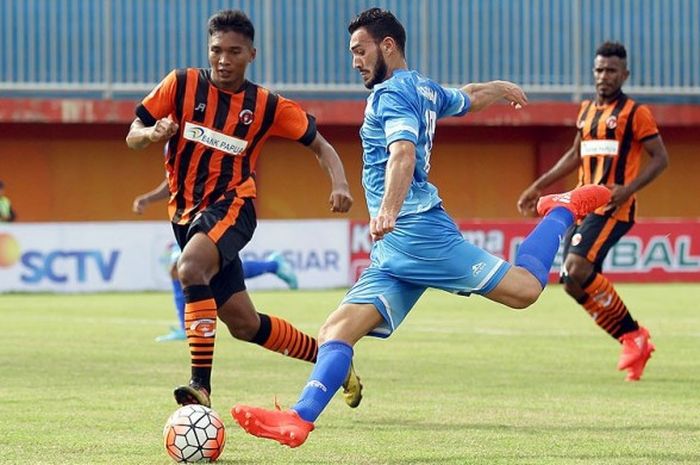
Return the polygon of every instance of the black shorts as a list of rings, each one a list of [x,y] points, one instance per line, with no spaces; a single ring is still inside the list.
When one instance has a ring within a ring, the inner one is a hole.
[[[620,221],[608,215],[588,214],[580,224],[573,225],[568,231],[564,240],[563,258],[570,254],[578,255],[585,258],[590,262],[594,264],[594,268],[597,273],[601,273],[603,263],[610,250],[633,226],[635,222],[626,222]]]
[[[196,215],[194,221],[186,225],[172,224],[175,238],[182,251],[191,237],[200,232],[204,233],[215,243],[220,255],[220,270],[212,279],[210,284],[217,306],[221,306],[234,294],[246,289],[241,261],[239,255],[240,250],[249,242],[257,225],[255,209],[251,198],[240,198],[230,194],[215,203],[210,205]]]

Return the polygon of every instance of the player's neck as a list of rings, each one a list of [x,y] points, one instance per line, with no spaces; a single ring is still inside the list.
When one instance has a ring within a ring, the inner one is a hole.
[[[621,88],[620,88],[613,94],[609,96],[604,96],[598,95],[596,100],[596,104],[600,106],[611,104],[619,99],[623,93]]]
[[[406,61],[404,59],[400,59],[395,61],[391,63],[387,63],[387,67],[386,80],[392,77],[396,71],[407,70],[408,68]]]

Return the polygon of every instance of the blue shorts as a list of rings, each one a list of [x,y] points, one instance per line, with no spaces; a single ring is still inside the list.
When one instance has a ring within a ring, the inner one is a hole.
[[[439,206],[426,212],[400,217],[393,232],[373,244],[370,267],[365,269],[358,280],[345,296],[342,303],[373,303],[386,321],[373,330],[370,335],[387,338],[400,324],[427,288],[435,288],[462,295],[476,294],[486,294],[496,287],[510,267],[509,263],[466,241],[448,214]]]

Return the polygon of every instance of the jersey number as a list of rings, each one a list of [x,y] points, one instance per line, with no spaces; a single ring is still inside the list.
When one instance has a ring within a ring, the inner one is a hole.
[[[430,160],[436,126],[437,116],[436,112],[428,109],[425,113],[426,131],[425,156],[425,164],[424,168],[426,173],[428,173],[430,169]]]

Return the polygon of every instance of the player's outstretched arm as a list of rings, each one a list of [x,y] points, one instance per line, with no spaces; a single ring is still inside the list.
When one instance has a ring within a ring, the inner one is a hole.
[[[154,142],[165,142],[177,133],[179,125],[167,117],[158,120],[154,126],[146,127],[141,118],[136,118],[132,123],[126,138],[126,142],[129,148],[137,150],[142,149]]]
[[[349,211],[353,203],[353,199],[350,193],[348,183],[341,160],[332,145],[318,132],[309,147],[315,154],[321,167],[326,171],[331,181],[332,190],[329,201],[332,212],[343,213]]]
[[[466,85],[461,89],[469,96],[471,103],[469,111],[474,112],[480,111],[498,101],[504,99],[509,102],[516,108],[520,108],[527,105],[527,97],[524,91],[520,87],[513,83],[508,81],[492,81],[484,83],[471,83]]]

